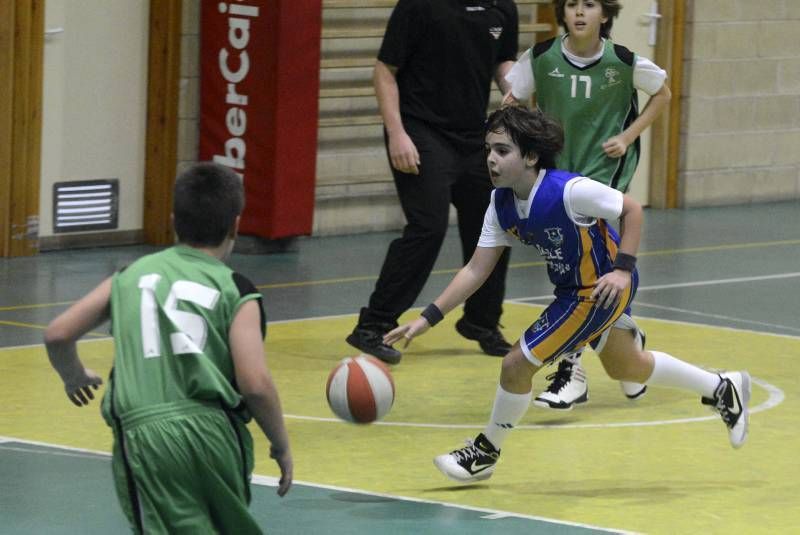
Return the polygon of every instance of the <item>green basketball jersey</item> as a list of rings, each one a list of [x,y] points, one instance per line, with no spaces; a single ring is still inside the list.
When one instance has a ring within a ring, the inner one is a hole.
[[[638,114],[637,92],[633,84],[633,75],[636,57],[633,52],[606,39],[601,59],[584,67],[575,66],[564,57],[561,49],[562,39],[556,38],[535,45],[530,55],[535,83],[538,108],[563,124],[565,138],[565,147],[557,159],[558,168],[579,173],[624,192],[630,182],[639,159],[639,140],[631,144],[622,158],[609,158],[603,151],[602,144],[611,137],[619,134],[633,122]]]
[[[161,252],[143,257],[114,276],[112,280],[111,317],[115,351],[113,371],[102,404],[103,417],[112,426],[112,417],[120,417],[130,412],[187,399],[217,404],[224,409],[238,409],[243,400],[236,388],[233,363],[228,342],[228,330],[240,306],[247,301],[261,298],[260,294],[247,279],[235,273],[221,261],[191,247],[179,245]]]

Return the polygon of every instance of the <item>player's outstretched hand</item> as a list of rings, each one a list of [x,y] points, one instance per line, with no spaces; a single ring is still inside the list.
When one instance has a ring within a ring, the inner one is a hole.
[[[628,145],[621,135],[610,137],[602,146],[606,155],[612,158],[620,158],[625,155]]]
[[[66,394],[72,403],[79,407],[88,405],[90,400],[94,400],[94,396],[92,389],[96,390],[103,382],[102,378],[96,374],[93,370],[87,368],[83,368],[82,373],[64,381],[65,389]]]
[[[280,454],[271,453],[272,458],[276,461],[280,469],[281,473],[277,490],[278,496],[283,497],[289,490],[292,484],[293,478],[293,460],[290,451],[286,451]]]
[[[596,300],[598,305],[606,308],[617,304],[623,292],[631,284],[631,273],[627,271],[617,269],[604,275],[595,283],[595,287],[590,297]]]
[[[424,317],[419,317],[413,321],[404,325],[398,327],[384,335],[383,342],[388,345],[392,345],[393,344],[401,339],[405,340],[404,348],[408,346],[411,340],[415,337],[425,333],[430,327],[430,325]]]

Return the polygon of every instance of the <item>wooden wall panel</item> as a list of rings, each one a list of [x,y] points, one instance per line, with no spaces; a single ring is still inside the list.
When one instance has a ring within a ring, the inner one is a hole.
[[[44,25],[44,0],[0,0],[0,88],[2,92],[0,108],[0,200],[0,256],[22,256],[38,253],[38,221],[41,145],[41,127]]]
[[[679,175],[681,106],[683,75],[683,48],[685,24],[685,0],[676,0],[672,2],[660,2],[659,7],[662,17],[659,21],[657,38],[655,63],[668,71],[668,82],[672,95],[669,107],[652,125],[651,152],[651,170],[650,205],[655,208],[680,208],[679,195],[680,184]]]
[[[172,202],[172,191],[177,163],[177,140],[181,39],[181,0],[150,0],[150,25],[148,67],[148,92],[146,142],[144,219],[143,224],[146,243],[157,245],[167,245],[173,243],[173,233],[170,221]]]
[[[8,256],[10,236],[11,178],[13,127],[13,107],[14,25],[15,0],[0,0],[0,257]]]

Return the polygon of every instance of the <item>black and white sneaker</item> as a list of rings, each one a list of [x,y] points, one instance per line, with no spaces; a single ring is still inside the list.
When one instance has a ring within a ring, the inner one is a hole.
[[[491,443],[482,432],[472,441],[467,439],[465,447],[453,451],[447,454],[440,455],[434,458],[434,464],[447,477],[460,483],[468,483],[488,479],[493,473],[501,451],[495,449]]]
[[[585,371],[579,364],[575,364],[564,357],[559,363],[557,371],[547,376],[546,379],[552,381],[546,389],[534,399],[533,404],[540,407],[566,411],[571,410],[575,405],[588,401],[588,388]]]
[[[702,397],[700,402],[711,407],[714,411],[719,413],[729,432],[730,443],[735,448],[741,447],[746,440],[749,422],[749,403],[751,395],[751,378],[747,372],[728,372],[720,373],[720,382],[712,398]]]

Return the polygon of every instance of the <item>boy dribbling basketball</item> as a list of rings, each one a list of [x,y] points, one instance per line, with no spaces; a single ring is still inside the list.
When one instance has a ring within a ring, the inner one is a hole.
[[[635,339],[638,328],[628,312],[638,284],[636,260],[643,218],[641,206],[629,196],[581,175],[553,168],[556,155],[564,142],[561,127],[541,112],[511,106],[494,112],[488,119],[486,140],[488,168],[495,186],[476,251],[468,264],[457,273],[442,294],[415,320],[388,332],[383,342],[391,344],[405,338],[406,343],[427,331],[480,286],[505,248],[517,241],[536,247],[547,261],[548,275],[555,288],[555,299],[512,347],[503,362],[492,414],[485,430],[466,446],[435,458],[435,464],[446,476],[462,483],[488,479],[494,471],[504,440],[531,406],[533,376],[544,365],[589,344],[596,350],[608,375],[613,379],[685,389],[698,393],[702,402],[715,408],[728,428],[730,442],[735,449],[743,444],[747,436],[750,381],[748,372],[711,373],[659,351],[644,351]],[[621,219],[622,236],[618,236],[605,220]]]

